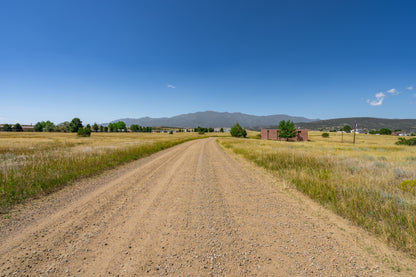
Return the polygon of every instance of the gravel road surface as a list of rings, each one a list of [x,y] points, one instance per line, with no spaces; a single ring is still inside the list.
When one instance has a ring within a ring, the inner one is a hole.
[[[359,228],[352,225],[285,185],[275,176],[220,148],[214,137],[185,143],[89,179],[80,181],[57,192],[17,207],[7,215],[2,215],[0,226],[0,276],[225,276],[416,276],[414,261],[402,254],[392,250]]]

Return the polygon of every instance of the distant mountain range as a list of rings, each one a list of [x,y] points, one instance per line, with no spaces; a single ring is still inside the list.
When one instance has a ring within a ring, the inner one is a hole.
[[[298,117],[281,114],[264,116],[258,116],[241,113],[234,113],[222,112],[207,111],[203,112],[199,112],[179,115],[171,117],[155,118],[146,117],[140,118],[124,118],[115,120],[111,122],[124,121],[128,127],[133,124],[144,126],[158,127],[159,126],[185,128],[192,128],[200,126],[203,127],[231,127],[237,123],[239,123],[242,127],[246,128],[261,127],[279,124],[280,120],[290,120],[294,122],[312,122],[314,120],[303,117]]]
[[[111,122],[124,121],[128,127],[133,124],[137,124],[142,126],[161,127],[193,128],[198,126],[205,127],[231,127],[238,122],[242,127],[257,130],[264,128],[276,128],[281,120],[290,120],[294,122],[297,128],[304,128],[312,130],[328,130],[339,129],[347,125],[354,127],[354,121],[357,121],[357,128],[367,130],[378,130],[382,128],[388,128],[392,130],[398,129],[409,132],[416,132],[416,119],[389,119],[365,117],[339,118],[326,120],[310,119],[303,117],[290,116],[282,114],[263,116],[259,116],[240,113],[217,112],[213,111],[190,113],[171,117],[155,118],[146,117],[140,118],[120,118]]]
[[[310,122],[302,122],[294,124],[299,128],[304,128],[312,130],[327,130],[340,129],[347,125],[348,125],[354,128],[354,122],[357,121],[357,129],[370,130],[379,130],[382,128],[388,128],[392,130],[398,129],[403,131],[412,132],[416,132],[416,119],[385,119],[381,118],[361,117],[354,117],[352,118],[339,118],[326,120],[322,120]]]

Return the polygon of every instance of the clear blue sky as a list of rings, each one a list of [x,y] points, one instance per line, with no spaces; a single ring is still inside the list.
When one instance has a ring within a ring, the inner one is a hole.
[[[84,123],[105,122],[125,117],[160,117],[207,110],[248,113],[257,115],[284,114],[324,119],[340,117],[364,116],[394,118],[416,118],[416,1],[340,1],[336,0],[322,1],[299,0],[275,1],[179,1],[138,0],[132,1],[87,0],[77,1],[42,1],[0,0],[0,123],[35,123],[44,119],[59,123],[79,116]]]

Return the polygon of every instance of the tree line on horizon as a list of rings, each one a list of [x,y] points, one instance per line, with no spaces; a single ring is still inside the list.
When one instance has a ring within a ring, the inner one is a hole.
[[[128,129],[124,121],[119,121],[116,123],[111,123],[107,126],[99,125],[95,122],[92,126],[88,124],[84,126],[79,118],[73,118],[71,122],[66,121],[57,125],[50,121],[49,120],[45,121],[38,122],[34,125],[33,132],[68,132],[77,133],[81,129],[86,129],[83,131],[87,133],[96,132],[127,132]],[[0,131],[13,132],[23,132],[23,128],[21,124],[17,123],[13,125],[9,124],[4,124]],[[152,132],[153,128],[134,124],[130,126],[130,132]]]
[[[390,135],[395,132],[399,132],[403,131],[400,129],[396,129],[392,130],[388,128],[382,128],[379,130],[371,130],[368,132],[369,134]],[[353,128],[348,125],[345,125],[344,127],[338,130],[337,129],[333,129],[328,132],[331,132],[343,131],[346,133],[351,133],[353,130]],[[414,133],[411,133],[411,135],[414,135]]]
[[[1,131],[12,132],[23,132],[23,127],[18,123],[14,124],[16,125],[6,124],[4,124],[1,130]]]

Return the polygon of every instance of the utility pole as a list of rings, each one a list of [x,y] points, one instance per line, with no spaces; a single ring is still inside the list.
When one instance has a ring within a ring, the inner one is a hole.
[[[353,144],[355,144],[356,140],[356,131],[357,123],[355,119],[354,131]]]

